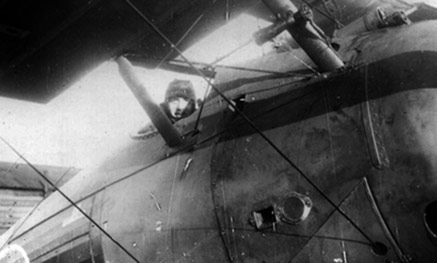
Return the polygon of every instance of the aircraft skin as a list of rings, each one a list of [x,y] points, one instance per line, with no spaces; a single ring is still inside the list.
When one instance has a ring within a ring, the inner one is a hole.
[[[397,27],[382,29],[339,40],[339,54],[349,64],[344,69],[328,73],[293,76],[225,69],[216,75],[215,84],[255,125],[263,134],[257,132],[217,94],[212,94],[205,105],[197,135],[192,133],[197,117],[196,113],[175,124],[186,138],[184,144],[173,148],[167,146],[160,135],[134,140],[125,148],[104,162],[99,169],[80,173],[62,188],[63,192],[120,244],[115,243],[58,193],[52,194],[31,213],[2,237],[6,245],[0,253],[0,262],[294,262],[434,262],[437,252],[435,226],[424,216],[436,213],[433,203],[437,198],[436,156],[437,76],[434,72],[437,64],[437,21],[430,20]],[[295,51],[293,56],[282,53],[268,55],[241,66],[280,72],[308,71],[295,57],[304,58],[301,52]],[[265,135],[277,149],[267,142]],[[130,257],[120,246],[130,252]]]

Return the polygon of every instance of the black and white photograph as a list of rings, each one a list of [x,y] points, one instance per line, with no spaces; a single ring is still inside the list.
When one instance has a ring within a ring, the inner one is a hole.
[[[437,0],[68,0],[60,1],[0,0],[0,263],[375,263],[437,263]]]

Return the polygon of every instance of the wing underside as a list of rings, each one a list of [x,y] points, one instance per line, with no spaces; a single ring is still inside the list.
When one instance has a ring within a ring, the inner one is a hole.
[[[178,54],[172,50],[171,45],[146,23],[144,18],[152,21],[162,34],[183,51],[230,20],[246,12],[263,19],[274,21],[274,15],[265,8],[262,0],[163,0],[159,1],[145,0],[115,0],[111,1],[93,0],[58,1],[0,0],[0,96],[42,103],[48,102],[98,65],[122,54],[139,57],[142,61],[141,65],[151,67],[162,65],[162,61],[175,58]],[[292,0],[296,6],[306,3],[314,7],[314,20],[321,28],[329,33],[337,26],[349,23],[384,2],[379,0],[349,1]]]
[[[182,50],[190,46],[207,33],[225,23],[227,20],[253,5],[257,1],[215,1],[211,0],[181,1],[172,0],[154,1],[129,1],[121,0],[109,1],[91,0],[63,1],[37,1],[20,0],[16,1],[0,1],[0,96],[45,103],[66,89],[79,78],[103,62],[123,53],[135,54],[152,61],[151,68],[164,57],[173,58],[178,54],[170,53],[170,46],[152,30],[127,2],[132,3],[143,15],[149,19],[172,41]]]

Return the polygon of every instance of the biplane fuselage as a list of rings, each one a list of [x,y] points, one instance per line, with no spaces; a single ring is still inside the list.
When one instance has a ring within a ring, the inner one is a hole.
[[[229,69],[218,72],[215,84],[253,123],[259,130],[255,130],[217,94],[211,94],[205,105],[197,135],[192,133],[197,117],[197,113],[175,124],[186,137],[184,145],[169,148],[159,134],[148,138],[132,140],[128,146],[104,162],[99,169],[79,174],[61,189],[114,239],[107,236],[58,193],[52,194],[30,214],[3,236],[8,245],[0,253],[1,262],[114,262],[254,262],[433,262],[437,254],[435,247],[437,235],[434,220],[436,215],[437,183],[435,159],[437,155],[437,76],[434,72],[437,64],[437,21],[425,21],[405,26],[383,29],[342,40],[338,53],[350,63],[345,69],[325,74],[298,75],[276,74]],[[240,66],[285,73],[308,70],[302,64],[289,62],[297,58],[279,52]]]

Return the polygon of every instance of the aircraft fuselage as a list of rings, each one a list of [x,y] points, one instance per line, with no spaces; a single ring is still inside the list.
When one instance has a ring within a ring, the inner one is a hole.
[[[308,77],[282,76],[231,69],[218,73],[215,83],[258,128],[259,133],[218,96],[213,95],[205,105],[198,134],[179,147],[169,148],[159,135],[143,140],[132,141],[126,148],[107,160],[98,170],[78,174],[62,190],[105,230],[108,236],[96,227],[56,192],[37,207],[34,212],[10,231],[10,236],[2,253],[13,253],[32,262],[132,262],[206,262],[432,262],[435,257],[435,231],[425,217],[435,212],[431,204],[436,201],[437,111],[437,76],[434,72],[437,64],[437,21],[427,21],[406,26],[377,30],[342,42],[338,53],[350,64],[345,70]],[[303,69],[288,53],[278,53],[250,62],[245,66],[284,72]],[[197,116],[193,115],[177,124],[184,135],[191,131]]]

